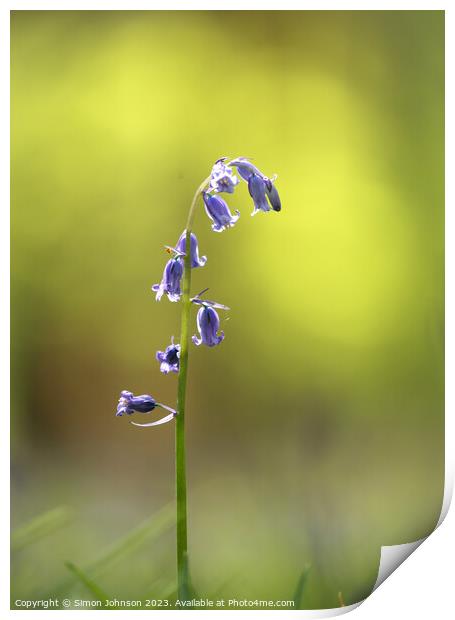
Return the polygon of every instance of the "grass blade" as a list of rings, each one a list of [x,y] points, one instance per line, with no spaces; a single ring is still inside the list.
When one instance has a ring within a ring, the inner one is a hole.
[[[15,529],[11,534],[11,550],[16,551],[20,550],[29,545],[52,533],[62,527],[68,524],[73,514],[68,507],[62,506],[51,510],[33,519],[28,523]]]
[[[147,540],[156,539],[168,530],[175,525],[175,504],[173,503],[165,506],[137,527],[129,532],[123,537],[117,540],[102,553],[100,557],[86,566],[85,571],[95,575],[104,572],[105,569],[111,566],[125,555],[131,553],[142,546]]]
[[[295,609],[301,609],[302,602],[304,590],[308,579],[309,574],[311,570],[311,565],[307,565],[304,569],[299,578],[294,594],[293,598]]]
[[[106,601],[109,597],[100,587],[79,568],[71,562],[65,562],[66,567],[79,581],[85,585],[87,589],[91,592],[95,599],[101,602],[103,608],[106,608]]]
[[[91,578],[96,578],[110,568],[127,555],[132,553],[146,543],[158,538],[175,525],[175,503],[170,503],[159,510],[146,520],[122,537],[115,541],[102,552],[98,558],[82,567],[82,571]],[[55,596],[64,592],[66,593],[71,588],[75,581],[74,576],[62,582],[55,587],[49,595]]]

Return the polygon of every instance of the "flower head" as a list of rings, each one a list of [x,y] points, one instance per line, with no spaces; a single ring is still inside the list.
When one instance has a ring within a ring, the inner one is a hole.
[[[220,158],[214,165],[212,169],[210,181],[210,190],[219,193],[224,192],[229,193],[233,193],[235,187],[239,182],[238,178],[233,174],[233,170],[223,162],[227,158]]]
[[[154,398],[149,395],[134,396],[132,392],[130,392],[125,390],[120,393],[120,398],[118,402],[116,416],[121,416],[124,414],[130,415],[134,412],[149,413],[158,406]]]
[[[174,344],[173,337],[171,343],[164,351],[158,351],[156,354],[156,359],[161,362],[160,367],[160,371],[167,375],[170,372],[179,373],[180,353],[180,344]]]
[[[273,210],[277,211],[281,211],[281,203],[278,192],[274,184],[276,176],[270,178],[265,175],[246,158],[240,157],[230,162],[230,165],[235,166],[239,174],[248,184],[250,194],[254,202],[255,208],[252,215],[256,214],[259,210],[266,211],[270,210],[265,197],[267,197]]]
[[[152,290],[156,293],[156,300],[159,301],[164,293],[166,294],[171,302],[175,302],[179,301],[181,294],[181,280],[183,273],[183,265],[181,257],[173,257],[167,262],[164,270],[162,279],[160,284],[156,284],[152,286]]]
[[[221,198],[217,196],[213,196],[203,191],[203,198],[207,214],[213,222],[212,227],[213,231],[220,232],[234,225],[240,217],[240,214],[238,210],[235,211],[235,215],[232,215],[226,202]]]
[[[195,334],[192,338],[193,342],[198,346],[202,344],[211,347],[215,346],[221,343],[224,338],[224,333],[222,330],[219,335],[217,334],[220,322],[218,314],[212,305],[204,305],[199,310],[197,316],[197,325],[200,335],[199,339]]]
[[[174,418],[178,414],[175,410],[167,406],[157,402],[155,400],[152,396],[148,395],[135,396],[132,392],[125,390],[121,392],[117,408],[116,416],[123,416],[123,414],[131,415],[135,412],[148,413],[152,411],[156,408],[163,408],[171,413],[154,422],[143,424],[139,424],[135,422],[130,422],[137,426],[155,426],[166,423]]]
[[[205,256],[199,257],[198,248],[198,242],[195,234],[190,232],[190,246],[191,264],[191,268],[201,267],[205,265],[207,261],[207,257]],[[178,241],[176,246],[176,250],[181,254],[185,255],[186,251],[186,230],[184,230]]]

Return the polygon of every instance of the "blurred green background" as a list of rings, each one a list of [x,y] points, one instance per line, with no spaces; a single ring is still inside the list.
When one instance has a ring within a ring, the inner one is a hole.
[[[11,36],[12,88],[12,521],[15,528],[47,511],[64,505],[72,515],[67,525],[13,553],[13,598],[57,593],[90,597],[82,585],[67,583],[66,559],[85,567],[120,537],[174,499],[173,425],[141,430],[114,416],[119,391],[148,392],[172,407],[176,394],[176,376],[162,376],[153,355],[179,333],[179,305],[155,301],[149,287],[160,280],[166,256],[162,245],[177,242],[194,191],[219,156],[249,155],[266,174],[276,173],[284,210],[250,217],[252,206],[245,184],[228,201],[242,215],[234,229],[215,235],[201,206],[194,227],[208,264],[193,273],[193,293],[210,286],[210,296],[233,308],[221,321],[227,338],[217,349],[191,347],[188,398],[189,545],[193,583],[202,596],[289,599],[305,565],[311,564],[302,607],[337,607],[340,590],[347,605],[367,596],[376,580],[381,545],[404,543],[429,534],[439,517],[444,483],[443,435],[444,13],[436,11],[348,12],[127,12],[13,11]],[[175,580],[173,527],[154,540],[149,539],[99,576],[99,585],[116,597],[164,596]]]

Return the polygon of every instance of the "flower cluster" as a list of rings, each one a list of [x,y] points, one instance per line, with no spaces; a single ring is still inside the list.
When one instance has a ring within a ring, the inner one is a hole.
[[[270,178],[266,176],[246,158],[240,157],[225,164],[226,158],[219,159],[213,167],[208,188],[202,194],[207,214],[212,221],[212,229],[216,232],[220,232],[234,225],[240,217],[239,211],[235,211],[235,215],[232,214],[226,201],[216,194],[223,193],[233,193],[235,188],[239,183],[239,179],[233,174],[233,167],[235,167],[240,177],[247,182],[249,192],[253,200],[254,206],[253,215],[260,211],[266,212],[272,210],[281,211],[281,203],[278,192],[274,184],[276,177]]]
[[[251,216],[259,212],[281,211],[281,201],[275,185],[276,176],[267,177],[244,156],[229,161],[225,156],[217,160],[213,166],[210,176],[201,189],[201,193],[206,212],[212,223],[212,231],[221,232],[234,226],[240,217],[238,209],[232,213],[228,205],[220,194],[232,194],[242,178],[247,184],[249,193],[253,201],[254,208]],[[184,274],[187,251],[186,243],[187,231],[184,229],[175,246],[164,246],[171,256],[165,265],[161,282],[152,286],[152,291],[156,293],[156,300],[160,301],[165,294],[170,302],[179,302],[182,296],[182,281]],[[190,301],[199,307],[196,320],[199,336],[195,335],[191,339],[196,346],[204,345],[211,347],[219,345],[224,339],[224,332],[220,330],[220,320],[217,309],[229,310],[229,308],[213,301],[202,299],[200,293]],[[131,392],[122,391],[117,410],[118,416],[135,412],[149,413],[159,406],[172,412],[160,420],[147,424],[135,424],[139,426],[152,426],[169,421],[177,414],[174,410],[157,402],[149,395],[135,396]],[[171,344],[162,351],[157,351],[156,355],[162,374],[179,373],[181,344],[175,344],[172,337]],[[195,234],[191,231],[189,252],[191,269],[202,267],[207,263],[207,256],[199,256],[198,242]],[[234,174],[234,168],[238,175]]]
[[[252,215],[254,215],[259,211],[268,211],[272,210],[277,211],[281,211],[281,203],[278,192],[274,184],[276,177],[269,178],[262,173],[246,158],[238,158],[231,161],[230,165],[236,167],[238,173],[248,184],[248,189],[254,203],[254,209]]]

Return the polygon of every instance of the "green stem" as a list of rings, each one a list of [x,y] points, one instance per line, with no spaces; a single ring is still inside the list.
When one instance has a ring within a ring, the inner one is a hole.
[[[187,500],[185,446],[185,405],[188,365],[189,324],[191,304],[190,298],[191,284],[191,264],[190,237],[198,198],[209,181],[209,176],[199,187],[195,194],[189,211],[186,229],[186,236],[183,280],[181,326],[180,347],[180,367],[179,371],[177,405],[178,414],[175,421],[176,480],[176,494],[177,516],[176,526],[177,532],[177,560],[178,598],[184,600],[189,598],[189,584],[187,546]]]

